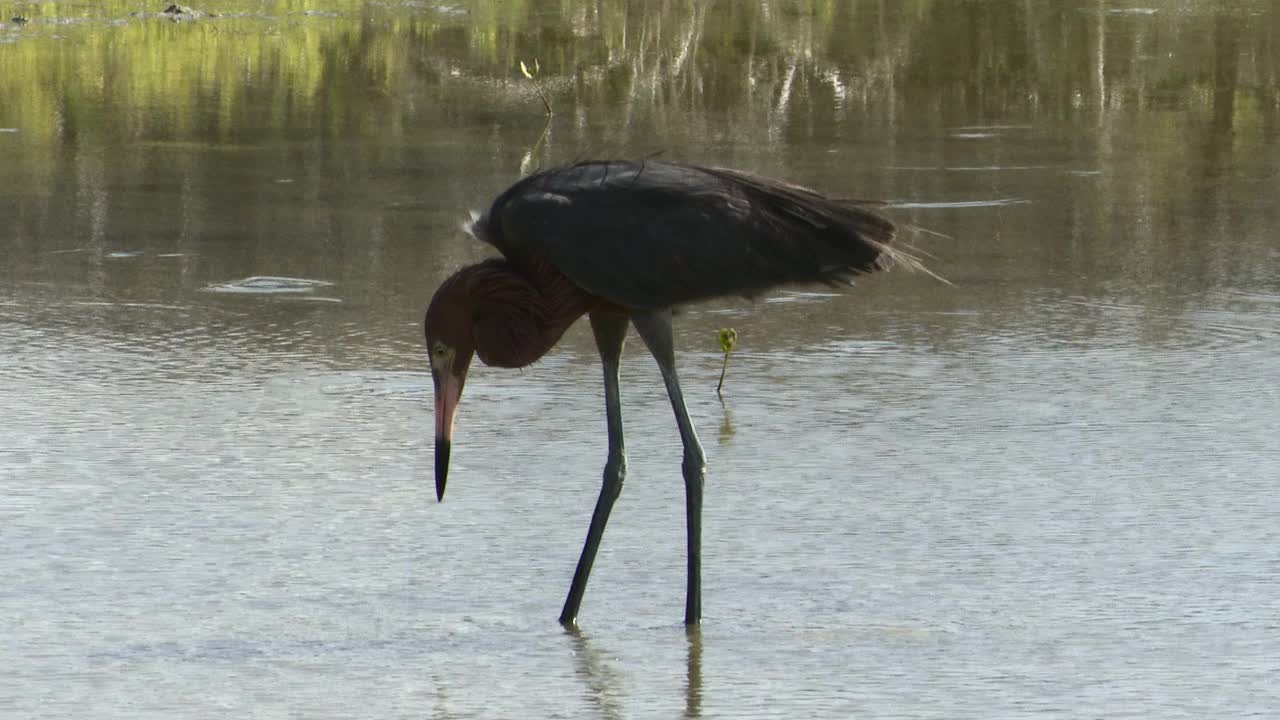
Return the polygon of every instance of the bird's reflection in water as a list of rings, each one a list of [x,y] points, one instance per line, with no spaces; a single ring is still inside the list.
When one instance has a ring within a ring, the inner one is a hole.
[[[594,705],[599,716],[610,720],[625,717],[618,698],[621,680],[616,670],[608,666],[601,654],[593,647],[585,634],[577,626],[568,626],[565,631],[572,639],[575,656],[576,674],[586,683],[589,701]]]
[[[434,720],[453,720],[460,716],[450,708],[451,703],[448,695],[448,689],[445,681],[440,675],[433,675],[432,679],[435,690],[435,702],[430,717]]]
[[[702,638],[700,625],[686,626],[686,633],[688,644],[686,697],[684,718],[701,718],[702,694]]]
[[[619,698],[621,683],[621,677],[617,670],[609,666],[604,655],[594,648],[588,637],[577,626],[566,628],[566,632],[572,639],[576,665],[576,674],[586,683],[590,700],[600,717],[611,719],[625,717]],[[702,704],[702,638],[699,626],[688,626],[685,633],[688,641],[684,718],[701,718]]]

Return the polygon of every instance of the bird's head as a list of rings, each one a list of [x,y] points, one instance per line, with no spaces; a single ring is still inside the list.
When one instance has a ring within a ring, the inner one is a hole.
[[[442,500],[446,484],[455,413],[475,350],[473,335],[473,313],[456,275],[446,280],[436,292],[426,312],[424,324],[425,337],[434,386],[435,408],[435,481],[438,500]]]

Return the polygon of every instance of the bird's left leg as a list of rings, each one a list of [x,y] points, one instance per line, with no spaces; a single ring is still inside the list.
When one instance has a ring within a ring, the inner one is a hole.
[[[632,323],[656,360],[662,374],[675,415],[684,448],[682,468],[686,489],[688,568],[685,622],[689,626],[700,623],[701,613],[700,575],[701,539],[701,515],[705,474],[705,457],[684,402],[675,367],[672,315],[670,309],[632,313]]]

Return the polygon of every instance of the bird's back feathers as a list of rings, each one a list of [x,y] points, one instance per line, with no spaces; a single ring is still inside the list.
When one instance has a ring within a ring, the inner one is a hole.
[[[661,162],[600,161],[579,163],[544,171],[521,180],[498,196],[488,211],[469,226],[472,234],[497,248],[517,266],[545,260],[582,288],[617,305],[641,309],[661,307],[735,294],[754,296],[776,285],[792,283],[848,283],[854,276],[887,267],[895,260],[915,265],[914,259],[889,247],[896,233],[893,224],[853,202],[831,199],[806,188],[738,171]]]

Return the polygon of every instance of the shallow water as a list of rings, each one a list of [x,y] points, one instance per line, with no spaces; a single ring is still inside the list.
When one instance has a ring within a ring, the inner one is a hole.
[[[7,717],[1091,717],[1268,717],[1280,713],[1280,450],[1280,305],[1276,48],[1266,40],[1280,24],[1271,4],[1157,6],[1094,3],[732,4],[642,10],[619,3],[490,4],[226,3],[224,17],[181,22],[131,16],[133,2],[72,8],[30,5],[30,22],[0,30],[0,208],[8,221],[0,231],[0,578],[0,713]],[[459,414],[447,502],[434,503],[431,386],[420,338],[421,311],[440,279],[485,251],[458,231],[460,220],[529,167],[596,155],[648,155],[751,168],[849,196],[879,197],[943,281],[899,272],[868,278],[847,294],[804,288],[686,308],[678,318],[681,380],[709,459],[704,536],[704,628],[686,636],[680,443],[656,369],[637,341],[628,348],[622,383],[630,466],[574,635],[555,624],[593,506],[605,453],[602,390],[590,332],[580,323],[546,360],[520,373],[475,367]],[[540,102],[513,66],[535,57],[557,113],[543,141]],[[739,331],[721,404],[717,328]]]

